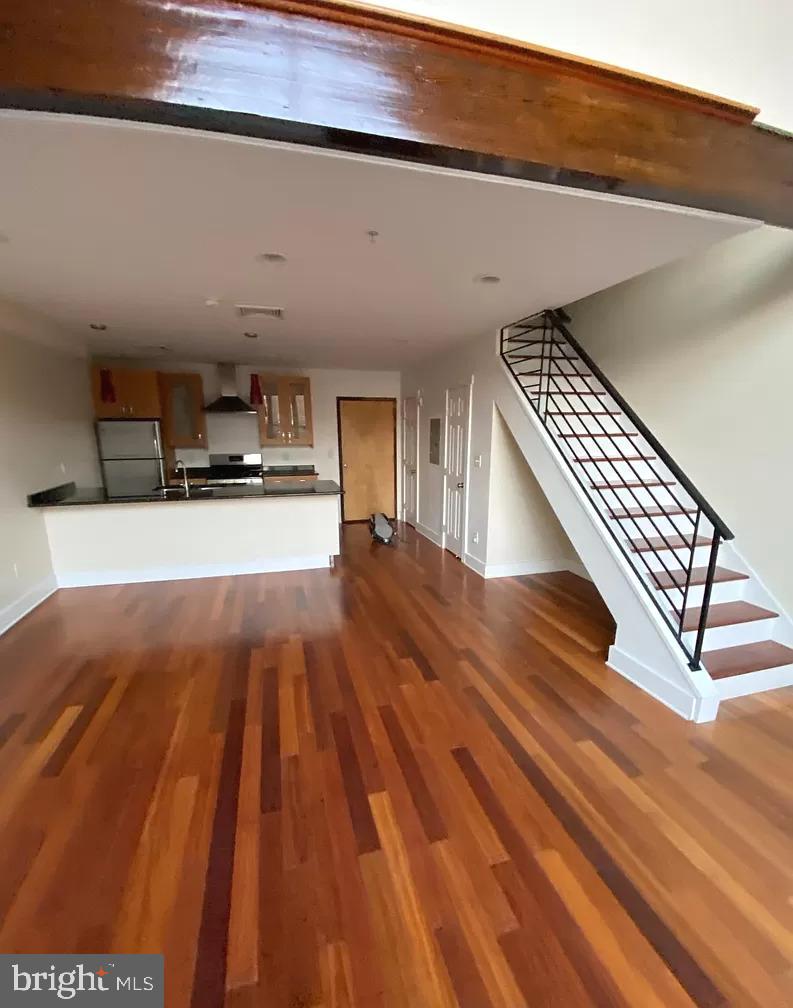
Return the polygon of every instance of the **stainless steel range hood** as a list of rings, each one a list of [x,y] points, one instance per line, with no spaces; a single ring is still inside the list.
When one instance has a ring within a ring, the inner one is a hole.
[[[237,393],[236,374],[235,364],[218,364],[218,372],[220,383],[221,395],[205,407],[205,412],[217,414],[222,413],[255,413],[256,411],[252,406],[244,401]]]

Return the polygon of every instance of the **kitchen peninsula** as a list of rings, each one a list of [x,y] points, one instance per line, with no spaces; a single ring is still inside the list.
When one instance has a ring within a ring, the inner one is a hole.
[[[67,484],[29,496],[29,507],[42,508],[58,586],[63,587],[115,584],[310,569],[330,566],[339,551],[339,486],[331,480],[316,480],[312,482],[283,482],[273,486],[254,485],[190,488],[189,496],[176,488],[124,499],[109,499],[104,488],[83,489]]]

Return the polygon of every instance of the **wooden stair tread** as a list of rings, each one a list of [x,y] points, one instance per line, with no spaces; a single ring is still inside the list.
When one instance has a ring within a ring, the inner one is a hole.
[[[595,396],[600,397],[608,395],[605,391],[579,390],[572,389],[556,390],[550,390],[546,393],[550,396],[559,396],[561,395],[573,397]]]
[[[686,571],[674,571],[670,573],[665,571],[652,572],[651,578],[659,589],[684,588],[686,581]],[[748,575],[717,566],[714,572],[714,583],[721,583],[748,579]],[[707,567],[701,566],[692,568],[690,585],[702,585],[706,583],[707,577]]]
[[[572,438],[601,438],[606,437],[610,438],[621,437],[639,437],[639,432],[633,432],[622,431],[611,433],[590,432],[570,433],[561,433],[556,436],[567,439]]]
[[[548,410],[546,415],[571,416],[616,416],[621,415],[620,411],[610,410],[573,411],[553,410]]]
[[[594,376],[589,372],[583,372],[574,371],[570,372],[555,372],[552,377],[559,378],[591,378]],[[542,374],[542,369],[536,368],[529,371],[519,372],[514,372],[516,377],[533,376],[538,376]]]
[[[744,601],[733,601],[713,604],[709,607],[706,626],[710,628],[722,627],[777,617],[778,613],[760,606]],[[692,631],[698,629],[701,612],[701,607],[686,609],[683,631]]]
[[[523,354],[523,347],[516,347],[515,350],[509,350],[505,351],[505,356],[510,355],[509,363],[513,364],[517,361],[577,361],[581,359],[573,354]]]
[[[572,461],[581,462],[595,463],[602,462],[618,462],[641,461],[651,461],[656,459],[656,456],[629,455],[625,456],[585,456],[575,457]]]
[[[620,481],[616,482],[604,481],[597,481],[592,483],[591,486],[596,489],[621,489],[651,487],[673,486],[676,485],[674,480],[663,481],[661,480],[645,481],[634,480],[636,481]]]
[[[671,534],[664,536],[650,536],[628,540],[631,551],[636,552],[647,552],[670,549],[685,548],[690,548],[692,544],[692,537]],[[705,536],[697,536],[695,546],[705,546],[713,544],[712,538]]]
[[[793,663],[793,648],[771,640],[719,649],[703,653],[702,662],[712,679],[720,679],[778,667]]]
[[[636,507],[622,508],[613,508],[608,510],[609,517],[616,519],[620,519],[636,517],[655,517],[678,516],[689,514],[696,514],[697,507],[685,508],[677,506],[665,509],[660,507],[652,507],[648,506],[647,508]]]

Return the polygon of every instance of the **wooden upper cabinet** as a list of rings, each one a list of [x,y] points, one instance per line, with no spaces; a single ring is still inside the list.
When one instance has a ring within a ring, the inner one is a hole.
[[[313,428],[310,379],[304,376],[295,376],[272,374],[260,374],[260,380],[264,404],[258,408],[261,446],[288,445],[313,446]]]
[[[160,395],[156,372],[152,370],[143,370],[112,367],[106,368],[95,364],[92,369],[92,390],[95,414],[98,419],[126,418],[130,419],[157,418],[161,416]],[[105,384],[107,388],[103,389],[103,371],[106,375]]]
[[[207,448],[207,441],[202,376],[197,373],[176,373],[160,372],[159,377],[160,396],[162,405],[162,425],[163,439],[166,446],[172,448]]]

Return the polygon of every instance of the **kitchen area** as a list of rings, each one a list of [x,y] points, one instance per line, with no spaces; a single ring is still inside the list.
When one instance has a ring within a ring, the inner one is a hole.
[[[269,373],[230,364],[199,365],[196,370],[165,370],[139,365],[94,362],[90,369],[98,458],[104,485],[86,488],[67,482],[29,495],[28,506],[42,509],[58,584],[65,587],[329,567],[339,552],[340,487],[335,480],[320,478],[313,460],[314,436],[310,377]]]

